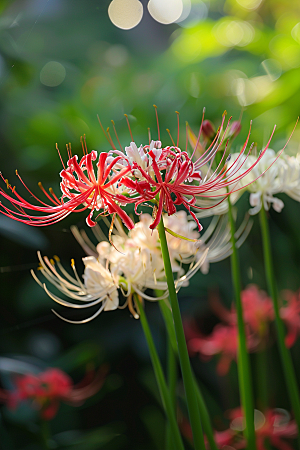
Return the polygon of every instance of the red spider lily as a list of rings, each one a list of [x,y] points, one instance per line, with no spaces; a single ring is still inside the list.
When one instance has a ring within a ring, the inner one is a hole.
[[[41,418],[45,420],[51,420],[56,414],[58,410],[60,402],[63,401],[74,406],[79,406],[88,398],[92,396],[99,391],[103,384],[107,371],[107,367],[102,367],[95,376],[90,371],[80,384],[75,385],[69,376],[58,368],[50,368],[43,372],[37,375],[33,374],[27,374],[16,378],[15,385],[16,389],[14,392],[6,391],[0,391],[0,401],[7,403],[8,407],[12,409],[16,408],[19,402],[28,400],[33,402],[33,406],[40,411]]]
[[[187,153],[176,146],[159,149],[153,141],[150,146],[140,147],[139,156],[132,164],[133,169],[129,176],[123,177],[119,182],[131,190],[132,198],[130,202],[135,202],[137,208],[141,203],[151,202],[156,204],[154,211],[154,220],[150,227],[152,229],[156,228],[164,210],[170,215],[175,214],[177,205],[183,205],[190,213],[196,222],[200,232],[202,227],[191,208],[208,209],[194,204],[198,198],[220,198],[220,203],[231,193],[239,190],[238,184],[240,180],[246,176],[259,161],[267,149],[275,129],[272,134],[268,143],[255,162],[248,170],[240,171],[247,157],[245,153],[250,136],[250,129],[245,143],[236,159],[227,168],[227,162],[222,164],[226,151],[227,143],[222,158],[215,171],[211,170],[212,164],[217,153],[224,141],[229,122],[223,134],[222,130],[225,119],[224,114],[222,123],[212,143],[196,162],[191,161],[198,146],[199,139],[203,128],[203,118],[198,138],[191,158]],[[200,169],[208,165],[207,174],[203,179]],[[134,197],[137,193],[139,197]]]
[[[108,158],[109,154],[104,152],[100,154],[97,164],[97,177],[95,174],[93,163],[97,158],[97,151],[92,151],[83,156],[79,163],[77,155],[70,157],[67,164],[67,168],[64,167],[60,174],[62,179],[60,186],[63,194],[60,201],[51,188],[49,195],[40,183],[39,185],[45,195],[53,205],[48,204],[36,197],[27,187],[16,171],[16,173],[21,182],[24,186],[39,204],[35,205],[28,202],[3,177],[1,173],[0,174],[3,180],[14,196],[9,195],[7,192],[0,188],[0,195],[14,206],[15,210],[9,208],[0,202],[0,211],[7,216],[23,223],[34,226],[46,226],[57,222],[65,218],[72,212],[80,212],[89,209],[91,210],[86,220],[89,226],[94,226],[95,222],[92,219],[94,211],[102,211],[97,215],[104,215],[117,213],[128,228],[133,229],[134,223],[125,212],[117,203],[127,204],[127,197],[118,193],[117,186],[118,181],[130,171],[131,167],[128,165],[118,171],[114,168],[121,158],[120,156]],[[41,215],[31,215],[32,211],[43,214]]]
[[[126,149],[127,155],[117,150],[109,134],[104,132],[114,151],[100,153],[97,165],[97,176],[92,163],[97,159],[97,151],[88,152],[83,146],[84,155],[78,163],[78,156],[72,156],[68,146],[69,160],[60,175],[62,179],[60,186],[63,194],[60,200],[51,189],[48,194],[40,183],[40,187],[51,204],[46,203],[38,198],[30,191],[17,173],[19,180],[38,203],[37,206],[26,201],[0,174],[13,196],[0,188],[0,195],[12,204],[14,209],[9,208],[0,202],[0,212],[11,218],[33,226],[46,226],[62,220],[72,212],[80,212],[90,209],[86,224],[92,226],[96,224],[92,218],[94,211],[100,211],[95,219],[101,215],[118,214],[128,228],[132,229],[134,224],[122,207],[128,203],[135,203],[136,212],[140,204],[149,202],[154,203],[154,220],[149,228],[153,229],[158,225],[164,209],[169,215],[175,214],[177,205],[183,205],[190,213],[196,222],[200,232],[202,228],[191,207],[199,209],[209,209],[195,204],[198,198],[213,198],[220,199],[219,204],[231,193],[239,190],[238,182],[247,175],[260,160],[267,149],[271,138],[253,165],[246,170],[240,171],[247,157],[245,153],[250,136],[250,130],[245,143],[235,161],[228,166],[224,159],[227,147],[227,142],[220,162],[215,170],[211,170],[215,156],[225,140],[230,121],[222,132],[225,119],[224,113],[221,125],[210,145],[194,163],[192,159],[199,145],[200,135],[204,133],[206,124],[203,116],[198,137],[191,157],[179,148],[179,119],[178,128],[177,144],[172,140],[173,146],[160,149],[160,140],[138,149],[133,141]],[[138,151],[137,158],[130,162],[129,150],[133,153]],[[201,172],[203,166],[208,174],[203,178]],[[130,189],[124,196],[123,188]],[[158,126],[158,139],[160,139],[159,124]],[[32,211],[42,215],[32,215]],[[117,155],[112,157],[113,152]]]
[[[300,334],[300,291],[294,293],[290,291],[284,291],[283,295],[286,302],[280,309],[280,315],[287,327],[287,333],[285,341],[287,347],[291,347],[295,342],[297,338]]]

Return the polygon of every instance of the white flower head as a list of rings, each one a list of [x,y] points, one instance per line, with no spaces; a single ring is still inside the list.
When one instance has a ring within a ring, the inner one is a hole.
[[[120,224],[116,223],[116,228],[111,237],[111,242],[102,241],[95,247],[84,233],[80,233],[76,228],[72,228],[73,234],[89,256],[83,259],[85,270],[81,280],[77,273],[74,262],[72,262],[74,277],[70,276],[57,258],[53,261],[39,255],[41,274],[61,293],[62,297],[49,291],[47,286],[40,281],[34,272],[31,274],[53,300],[64,306],[74,308],[87,308],[98,305],[98,310],[86,320],[76,321],[65,319],[55,312],[61,318],[72,323],[86,323],[104,311],[114,310],[127,305],[134,318],[138,318],[138,308],[135,302],[137,297],[152,301],[168,298],[168,290],[157,230],[150,230],[149,225],[152,220],[151,215],[143,214],[134,228],[126,234]],[[177,291],[182,286],[188,285],[189,280],[199,269],[207,257],[208,249],[203,247],[199,253],[199,246],[190,240],[198,241],[199,233],[194,230],[196,224],[188,221],[186,212],[182,211],[171,217],[165,217],[166,226],[172,228],[176,236],[181,234],[182,239],[168,233],[167,237],[173,272],[178,274],[175,283]],[[150,295],[149,291],[163,291],[160,297]],[[125,304],[120,306],[119,301],[120,292],[125,298]],[[95,234],[101,235],[99,228],[94,227]],[[183,270],[183,264],[189,264],[188,270]],[[63,297],[69,297],[73,302],[67,301]]]
[[[299,159],[294,157],[290,157],[284,153],[277,154],[271,149],[267,149],[263,156],[251,171],[243,179],[243,185],[250,193],[250,204],[253,208],[249,211],[252,215],[258,213],[263,206],[266,211],[272,206],[275,211],[281,212],[284,206],[283,201],[274,196],[279,193],[285,193],[300,202],[300,168]],[[253,164],[258,157],[250,155],[241,169],[245,171]]]

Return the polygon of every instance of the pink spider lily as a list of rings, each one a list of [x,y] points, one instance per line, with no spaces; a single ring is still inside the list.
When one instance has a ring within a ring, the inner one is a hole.
[[[214,431],[214,439],[218,449],[226,448],[230,450],[235,438],[235,433],[230,429],[223,431]],[[179,426],[182,433],[185,438],[191,443],[193,442],[193,438],[192,431],[189,421],[186,417],[182,416],[179,421]],[[210,449],[206,436],[203,437],[205,442],[206,448]]]
[[[202,335],[195,323],[186,321],[185,327],[185,331],[188,347],[190,354],[199,353],[202,359],[209,359],[214,355],[220,354],[220,356],[217,366],[217,371],[219,375],[225,375],[228,371],[232,360],[236,360],[237,354],[237,320],[236,311],[233,306],[230,311],[224,307],[216,294],[212,293],[210,300],[211,307],[213,311],[220,319],[223,323],[216,325],[213,329],[211,334],[207,336]],[[269,325],[274,319],[274,314],[272,301],[265,292],[260,290],[256,285],[249,285],[241,294],[241,299],[243,307],[243,313],[246,329],[247,346],[249,352],[255,352],[260,350],[266,346],[269,335]]]
[[[285,340],[286,346],[290,348],[295,342],[297,338],[300,334],[300,291],[294,293],[290,291],[284,291],[283,294],[285,301],[284,305],[280,309],[280,315],[282,319],[285,323],[287,328],[287,334]]]
[[[189,353],[192,355],[199,353],[204,360],[208,360],[215,355],[220,355],[220,356],[217,366],[217,373],[221,376],[227,375],[232,361],[236,360],[238,344],[238,333],[236,325],[225,325],[219,324],[215,326],[212,332],[209,336],[204,336],[192,325],[186,323],[185,329]],[[256,349],[258,342],[254,335],[251,334],[247,328],[247,343],[248,351],[253,351]]]
[[[280,408],[276,409],[269,409],[263,413],[258,410],[254,410],[254,419],[256,439],[256,445],[258,450],[266,450],[271,447],[278,450],[293,450],[294,447],[288,443],[287,439],[295,439],[298,434],[297,426],[294,420],[292,420],[289,413],[283,409]],[[245,427],[244,418],[241,407],[225,412],[225,417],[230,419],[230,427],[223,431],[214,431],[214,437],[218,449],[231,449],[242,450],[247,448],[247,442],[242,433]],[[190,424],[186,418],[182,417],[179,425],[184,436],[192,443],[192,436]],[[209,448],[208,442],[206,440],[206,447]]]
[[[264,346],[268,337],[270,323],[274,320],[274,313],[272,300],[264,291],[259,289],[256,285],[253,284],[246,287],[241,293],[241,299],[243,307],[243,315],[245,323],[253,335],[255,335],[261,341],[260,345]],[[237,320],[236,311],[233,305],[230,311],[223,306],[218,296],[216,295],[211,295],[210,302],[212,310],[219,318],[223,323],[230,324],[236,324]]]
[[[74,385],[72,379],[64,372],[56,368],[49,368],[37,375],[30,373],[17,377],[15,381],[15,389],[13,392],[0,390],[0,400],[6,403],[10,409],[15,409],[20,402],[27,401],[31,401],[33,405],[40,413],[42,419],[47,420],[51,420],[56,414],[58,410],[60,402],[62,401],[74,406],[80,406],[88,398],[97,393],[102,386],[107,372],[107,368],[103,366],[95,376],[92,372],[87,372],[86,377],[78,384]]]
[[[254,418],[256,437],[257,450],[267,450],[270,446],[267,444],[268,440],[272,447],[278,450],[291,450],[294,448],[285,440],[296,438],[298,434],[297,426],[294,420],[291,420],[290,415],[286,410],[280,408],[276,409],[269,409],[263,414],[260,410],[255,410],[254,414]],[[229,412],[228,416],[231,420],[230,427],[231,431],[235,433],[235,437],[231,444],[233,448],[240,449],[245,449],[248,445],[241,435],[241,432],[244,428],[244,416],[240,407]]]
[[[27,187],[17,172],[16,173],[19,179],[23,185],[39,204],[35,205],[28,202],[4,178],[0,172],[1,177],[14,196],[9,195],[7,192],[0,188],[0,195],[12,204],[15,210],[9,208],[0,201],[0,211],[7,216],[23,223],[34,226],[46,226],[58,222],[66,217],[72,212],[81,212],[89,209],[90,212],[86,220],[89,226],[94,226],[95,222],[92,218],[94,211],[100,211],[97,217],[101,215],[118,214],[126,226],[130,229],[134,228],[134,223],[119,205],[119,202],[126,204],[128,199],[118,192],[117,184],[121,178],[125,176],[131,169],[130,165],[125,166],[119,172],[115,167],[121,158],[120,156],[112,157],[110,153],[101,152],[98,161],[96,165],[97,169],[97,175],[95,174],[93,163],[97,158],[97,151],[92,151],[86,154],[84,149],[84,155],[78,163],[78,156],[72,156],[69,150],[69,158],[66,169],[62,161],[64,169],[60,173],[62,180],[60,184],[62,195],[61,199],[57,198],[52,189],[49,190],[50,194],[46,192],[41,183],[38,184],[45,195],[52,205],[46,203],[35,196]],[[31,212],[41,213],[41,215],[32,215]]]

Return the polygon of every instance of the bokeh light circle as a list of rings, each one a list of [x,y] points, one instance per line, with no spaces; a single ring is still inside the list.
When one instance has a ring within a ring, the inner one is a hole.
[[[183,12],[183,4],[182,0],[150,0],[147,6],[150,14],[155,20],[163,24],[169,24],[174,22],[179,19]]]
[[[61,63],[54,61],[49,61],[49,62],[45,64],[40,73],[40,80],[43,85],[50,87],[55,87],[61,84],[64,80],[66,76],[66,72],[65,68]]]
[[[133,28],[139,24],[142,18],[143,14],[143,7],[142,3],[138,0],[113,0],[110,4],[108,8],[108,14],[111,21],[115,26],[121,29],[128,30]]]
[[[191,12],[192,8],[191,0],[182,0],[183,8],[182,12],[180,16],[180,17],[174,22],[179,23],[187,19],[189,16]]]

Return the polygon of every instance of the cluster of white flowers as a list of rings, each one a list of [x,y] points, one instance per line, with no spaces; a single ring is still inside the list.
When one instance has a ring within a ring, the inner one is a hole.
[[[246,177],[242,179],[242,184],[250,193],[250,204],[252,207],[249,214],[255,214],[259,212],[262,206],[268,211],[272,205],[275,211],[280,212],[284,206],[283,201],[274,196],[279,193],[283,193],[300,202],[300,160],[299,156],[289,156],[283,152],[277,155],[273,149],[268,149],[255,167],[248,173]],[[258,159],[254,155],[250,155],[241,168],[242,171],[246,170]]]
[[[271,149],[267,149],[262,157],[251,155],[245,156],[238,153],[233,153],[228,161],[228,174],[230,174],[231,166],[231,161],[237,161],[240,156],[238,173],[243,173],[254,167],[239,182],[237,186],[228,186],[228,190],[236,189],[230,196],[230,202],[234,205],[246,190],[250,193],[249,201],[252,208],[248,211],[252,215],[258,214],[263,204],[264,209],[269,210],[271,205],[275,211],[280,212],[284,206],[284,202],[274,195],[283,193],[300,202],[300,153],[296,156],[290,156],[283,152],[276,153]],[[228,201],[221,202],[217,199],[202,200],[197,202],[199,206],[208,208],[196,213],[198,218],[208,217],[212,215],[220,215],[228,213]],[[226,195],[224,188],[217,193],[220,198]],[[255,164],[259,158],[259,161]]]
[[[77,321],[63,319],[73,323],[85,323],[93,319],[103,311],[108,311],[127,306],[134,317],[138,319],[138,309],[135,302],[137,296],[146,300],[153,301],[168,298],[168,290],[161,253],[158,232],[148,228],[153,218],[148,214],[142,214],[138,223],[126,234],[120,222],[116,220],[110,242],[102,239],[100,227],[93,228],[94,233],[100,241],[95,247],[83,230],[79,231],[76,227],[72,228],[73,234],[88,255],[82,259],[85,267],[82,281],[78,275],[73,260],[71,265],[74,273],[73,277],[64,269],[58,257],[51,260],[39,254],[40,272],[64,297],[69,297],[73,302],[68,301],[49,290],[46,284],[41,282],[33,270],[33,277],[54,301],[64,306],[79,309],[99,306],[96,312],[85,320]],[[164,221],[167,231],[167,239],[173,272],[175,276],[176,289],[188,285],[189,280],[200,268],[203,273],[207,273],[209,269],[209,263],[219,261],[231,254],[230,229],[225,217],[215,217],[199,241],[200,235],[195,229],[196,225],[193,221],[189,221],[186,211],[180,211],[172,216],[165,216]],[[246,220],[238,232],[238,247],[246,239],[252,224]],[[125,303],[121,306],[119,297],[120,291],[125,299]],[[149,291],[154,291],[158,295],[151,296]]]
[[[108,311],[127,306],[135,318],[139,318],[135,301],[136,295],[146,300],[154,301],[167,298],[168,290],[160,248],[157,230],[151,231],[148,224],[153,220],[150,215],[144,214],[133,230],[127,235],[118,223],[116,232],[112,235],[111,242],[101,241],[95,248],[85,234],[73,229],[75,236],[89,256],[82,259],[85,267],[82,281],[78,275],[73,260],[71,265],[75,276],[70,275],[63,267],[58,257],[51,260],[39,254],[40,272],[63,295],[70,298],[73,302],[67,301],[49,290],[46,284],[41,282],[32,270],[32,274],[34,278],[52,299],[61,305],[77,309],[85,308],[100,305],[96,313],[83,321],[76,321],[65,319],[55,312],[60,317],[72,323],[85,323],[93,319],[103,311]],[[200,257],[194,258],[199,246],[197,245],[199,234],[193,230],[195,224],[187,221],[187,214],[183,211],[178,213],[176,225],[173,217],[166,220],[166,225],[173,228],[174,234],[178,231],[189,240],[180,239],[172,235],[168,235],[168,243],[170,251],[173,271],[178,275],[175,283],[177,291],[182,286],[187,285],[189,280],[202,265],[207,255],[207,249],[202,249]],[[119,291],[121,291],[126,300],[124,305],[120,306]],[[159,296],[151,296],[145,293],[149,290],[160,292]],[[182,263],[189,263],[188,271],[183,270]]]

